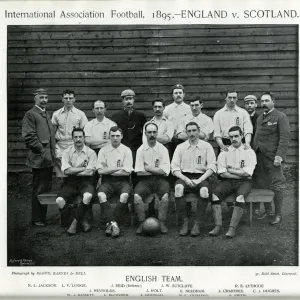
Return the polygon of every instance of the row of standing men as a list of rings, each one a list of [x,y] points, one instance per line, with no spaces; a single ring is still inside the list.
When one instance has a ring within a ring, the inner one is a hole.
[[[207,142],[212,132],[220,148],[221,152],[227,155],[240,152],[233,150],[236,136],[243,137],[245,143],[237,148],[250,151],[252,146],[256,153],[258,162],[255,172],[262,188],[269,187],[275,191],[275,217],[271,223],[278,225],[281,221],[282,192],[285,186],[285,179],[283,175],[281,164],[285,157],[289,139],[289,123],[286,115],[274,108],[275,102],[273,93],[264,93],[261,97],[261,104],[265,111],[259,118],[255,112],[257,101],[255,95],[247,95],[244,100],[247,111],[237,106],[237,93],[234,89],[227,92],[225,106],[215,113],[214,121],[201,112],[203,101],[198,97],[193,98],[188,106],[184,101],[185,94],[183,86],[178,84],[172,88],[173,103],[164,108],[164,103],[162,99],[155,99],[152,103],[154,116],[150,121],[157,130],[155,140],[167,147],[171,158],[177,145],[182,143],[188,147],[182,152],[180,157],[190,161],[179,166],[179,171],[172,173],[182,182],[175,185],[175,195],[178,207],[183,207],[179,201],[182,197],[184,188],[198,188],[202,199],[204,194],[212,200],[215,219],[217,225],[213,235],[219,234],[220,225],[220,204],[218,200],[225,198],[223,194],[219,197],[212,193],[211,186],[197,186],[211,176],[207,171],[214,173],[214,168],[196,168],[204,164],[204,153],[193,158],[195,151],[209,145],[212,150],[212,146]],[[35,92],[35,106],[24,116],[22,134],[30,151],[27,164],[32,167],[33,175],[32,222],[38,226],[43,226],[46,215],[46,207],[39,204],[37,194],[50,190],[52,169],[66,149],[77,146],[71,131],[74,127],[84,128],[85,134],[84,142],[91,148],[97,152],[101,149],[110,149],[112,146],[110,129],[116,125],[120,128],[116,132],[121,134],[123,144],[131,149],[134,162],[138,149],[144,140],[144,145],[150,144],[145,131],[147,121],[145,115],[134,108],[134,90],[124,90],[121,95],[124,109],[114,114],[111,121],[105,117],[106,104],[98,100],[92,105],[96,118],[89,122],[83,112],[74,107],[75,95],[73,91],[65,90],[62,97],[65,106],[54,113],[51,119],[45,108],[48,101],[47,91],[38,88]],[[245,159],[234,158],[232,164],[227,166],[222,177],[234,184],[226,193],[239,190],[237,183],[241,182],[253,174],[246,171]],[[69,178],[77,179],[87,175],[87,163],[84,159],[80,173],[74,165],[65,170],[63,164],[61,169],[66,177],[63,183],[71,182]],[[118,227],[115,221],[110,221],[106,232],[114,236],[118,235]],[[102,175],[104,181],[108,179],[119,180],[124,174],[111,175],[113,170],[106,171]],[[198,235],[199,231],[198,221],[196,217],[191,235]],[[181,235],[186,235],[188,231],[186,217],[184,217]],[[191,137],[196,136],[201,146],[192,147]],[[272,215],[271,207],[267,206],[261,218]],[[147,173],[140,176],[148,176],[153,182],[153,176],[157,170],[145,171]],[[99,192],[108,195],[111,191],[99,191],[98,196],[101,203],[107,203],[106,199],[100,197]],[[84,211],[82,207],[89,201],[84,198],[79,210],[80,219]],[[190,130],[196,131],[190,136],[186,125],[191,122],[195,123]],[[141,202],[135,192],[135,204],[137,213]],[[233,224],[231,232],[227,236],[234,236],[237,225]],[[58,203],[61,210],[67,205],[58,198]],[[69,227],[69,234],[75,233],[77,225]],[[85,232],[89,229],[88,223],[81,221]],[[238,219],[242,211],[236,205],[238,213],[233,214]],[[229,135],[229,129],[238,126],[241,130],[235,130]],[[167,231],[165,224],[161,222],[162,233]],[[253,128],[256,128],[254,138],[252,140]],[[247,174],[235,174],[240,170]],[[126,202],[120,196],[120,204]],[[149,167],[155,167],[154,160]],[[236,195],[245,197],[247,193]],[[163,203],[162,198],[162,194],[159,203]],[[115,160],[116,165],[120,160]],[[192,153],[186,153],[192,149]],[[155,168],[161,171],[161,167]],[[181,209],[185,216],[185,210]]]

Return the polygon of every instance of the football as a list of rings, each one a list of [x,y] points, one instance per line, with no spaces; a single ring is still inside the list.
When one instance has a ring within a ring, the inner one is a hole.
[[[150,217],[144,221],[142,226],[143,230],[143,232],[147,235],[154,235],[160,232],[160,222],[156,218]]]

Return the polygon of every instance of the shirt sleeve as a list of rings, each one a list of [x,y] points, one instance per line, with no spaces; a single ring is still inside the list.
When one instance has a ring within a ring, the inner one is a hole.
[[[80,124],[80,128],[84,128],[85,126],[88,122],[88,120],[84,112],[82,112],[81,115]]]
[[[207,150],[207,169],[211,169],[215,174],[217,172],[217,168],[216,164],[217,165],[215,153],[213,147],[209,144],[208,144],[209,146]]]
[[[226,156],[226,152],[221,152],[218,157],[217,164],[217,173],[220,174],[226,172],[227,172]]]
[[[89,121],[85,126],[84,128],[85,136],[86,137],[91,137],[92,135],[92,125]]]
[[[62,158],[61,163],[62,161],[61,170],[64,173],[65,170],[72,167],[71,163],[70,162],[69,156],[69,152],[67,148],[66,150],[64,150],[62,154]]]
[[[207,116],[207,118],[204,126],[202,130],[201,128],[202,133],[203,131],[209,138],[210,134],[214,131],[214,124],[211,118]]]
[[[106,161],[106,160],[103,149],[105,148],[101,148],[99,152],[98,151],[98,156],[96,166],[97,171],[99,169],[104,169],[104,165],[103,167],[102,163],[107,164]]]
[[[166,124],[167,128],[167,130],[166,135],[170,138],[170,142],[173,137],[174,133],[175,128],[174,130],[174,125],[172,124],[173,123],[167,120]]]
[[[145,171],[144,166],[144,162],[142,150],[142,147],[141,147],[137,150],[136,159],[135,170],[136,174],[138,172],[143,172]]]
[[[123,166],[122,169],[127,172],[130,173],[133,171],[133,160],[132,151],[128,148],[125,153],[124,156]]]
[[[253,134],[253,127],[250,116],[249,115],[247,112],[244,112],[244,122],[243,126],[244,136],[246,136],[248,134]]]
[[[254,151],[251,149],[249,149],[246,154],[246,166],[242,168],[243,170],[244,171],[251,176],[253,175],[254,170],[257,163],[256,155]]]
[[[180,165],[181,161],[181,151],[179,145],[178,145],[175,150],[171,164],[171,170],[173,175],[175,171],[181,171]]]
[[[97,161],[97,157],[95,151],[91,149],[90,148],[88,159],[89,159],[88,164],[86,168],[89,169],[96,170]]]
[[[169,156],[168,151],[163,145],[162,148],[162,160],[160,165],[159,166],[160,169],[165,172],[166,176],[168,176],[170,172],[170,160]]]
[[[57,126],[58,124],[57,112],[54,112],[52,116],[52,117],[51,121],[53,125]]]
[[[181,133],[185,131],[185,117],[182,121],[181,119],[181,122],[178,124],[176,134]],[[174,129],[174,126],[173,127]]]
[[[220,123],[219,116],[218,112],[216,112],[213,119],[214,127],[214,138],[219,137],[223,137],[221,136],[221,132]]]

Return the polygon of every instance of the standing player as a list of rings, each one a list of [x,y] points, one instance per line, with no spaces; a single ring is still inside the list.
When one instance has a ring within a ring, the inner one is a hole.
[[[56,149],[56,156],[60,165],[60,163],[63,151],[73,145],[72,130],[75,128],[84,128],[84,127],[88,121],[84,112],[74,107],[75,100],[75,94],[73,90],[65,89],[62,94],[62,102],[65,104],[62,108],[54,112],[52,118],[52,123],[55,129]],[[60,177],[63,175],[57,169],[57,176]]]
[[[130,149],[121,143],[123,136],[121,128],[116,126],[111,128],[109,134],[111,143],[100,149],[98,156],[97,169],[99,174],[102,175],[102,183],[97,192],[101,208],[105,213],[107,218],[106,235],[110,235],[113,237],[119,237],[120,231],[118,224],[126,206],[131,191],[130,180],[129,176],[133,169],[132,153]],[[115,210],[114,215],[108,201],[114,194],[120,197]]]
[[[156,140],[160,143],[164,145],[168,150],[169,148],[169,143],[170,143],[174,133],[174,128],[173,123],[170,122],[167,118],[163,116],[164,107],[165,107],[164,101],[162,98],[158,98],[154,100],[153,99],[152,104],[154,115],[154,116],[149,122],[157,125],[158,129]],[[145,133],[145,127],[144,125],[143,136],[143,143],[147,143],[147,137]]]
[[[255,134],[256,128],[256,121],[259,115],[256,111],[257,105],[257,99],[255,95],[247,95],[244,99],[244,105],[245,109],[249,114],[253,128],[253,132],[250,146],[253,147],[253,142]],[[255,216],[259,219],[263,216],[259,216],[260,206],[260,202],[254,202],[253,205],[253,212]]]
[[[147,123],[145,127],[145,133],[147,140],[138,150],[136,158],[135,171],[140,179],[134,190],[134,204],[136,213],[140,224],[136,232],[138,234],[142,234],[142,224],[145,219],[145,213],[143,200],[144,200],[146,196],[152,193],[157,193],[159,199],[158,214],[158,218],[160,222],[160,229],[162,233],[167,233],[168,229],[165,224],[167,218],[169,194],[169,183],[166,178],[170,172],[170,161],[167,149],[157,141],[158,127],[155,123]]]
[[[225,101],[226,99],[226,103],[224,107],[216,112],[213,119],[214,123],[214,136],[218,145],[222,151],[228,151],[228,147],[231,143],[228,132],[231,127],[235,126],[239,126],[244,134],[245,146],[248,150],[250,148],[251,138],[253,131],[253,127],[249,115],[246,110],[241,108],[236,105],[237,99],[238,101],[237,92],[233,89],[227,91]]]
[[[103,101],[97,100],[93,105],[93,111],[96,118],[90,121],[86,124],[84,128],[85,132],[85,143],[89,146],[98,154],[99,150],[105,146],[110,143],[109,134],[110,128],[117,125],[116,123],[105,117],[106,109],[106,105]]]
[[[35,104],[31,110],[27,111],[23,119],[22,126],[22,136],[24,139],[26,146],[30,148],[26,165],[32,168],[33,180],[32,187],[33,185],[32,198],[32,224],[36,226],[45,226],[45,222],[47,211],[47,205],[41,205],[37,197],[39,194],[51,191],[52,177],[53,167],[55,163],[55,146],[54,129],[51,123],[51,116],[46,110],[48,99],[47,91],[41,88],[34,91],[34,100]]]
[[[215,222],[215,227],[209,234],[213,236],[216,236],[220,234],[222,223],[221,202],[229,195],[235,192],[237,196],[228,232],[226,234],[227,238],[232,238],[235,236],[237,227],[243,214],[246,204],[245,199],[253,187],[252,176],[256,163],[256,155],[252,149],[246,149],[242,143],[242,129],[238,126],[234,126],[229,129],[228,133],[232,144],[229,146],[227,151],[223,151],[219,154],[218,161],[218,172],[223,180],[216,187],[213,192],[212,199],[212,206]]]
[[[190,102],[190,108],[192,113],[191,117],[190,115],[184,117],[178,128],[176,136],[179,140],[185,141],[188,139],[188,135],[185,131],[185,126],[190,122],[196,122],[200,128],[201,129],[199,137],[201,139],[208,141],[210,136],[214,129],[214,125],[212,119],[203,113],[202,114],[203,102],[198,94]]]
[[[172,87],[172,97],[174,101],[174,102],[166,106],[166,107],[164,111],[164,116],[173,124],[174,128],[174,136],[172,139],[171,147],[170,152],[172,156],[174,152],[176,147],[176,146],[182,142],[182,140],[179,140],[176,136],[178,128],[179,125],[183,118],[188,115],[191,115],[191,111],[189,105],[184,102],[185,94],[183,85],[179,84],[177,84]]]
[[[253,149],[256,151],[258,163],[255,172],[255,177],[256,187],[261,188],[269,187],[275,194],[274,200],[275,208],[275,217],[270,224],[274,225],[281,224],[282,216],[283,191],[286,187],[286,180],[282,168],[282,163],[286,157],[287,150],[289,145],[290,131],[289,120],[285,114],[275,109],[275,99],[273,93],[267,92],[262,94],[261,99],[261,105],[264,110],[264,113],[258,117],[256,133],[254,138]],[[270,203],[265,203],[265,216],[272,215],[271,207]]]
[[[186,125],[186,129],[189,139],[185,142],[177,146],[172,161],[171,166],[172,174],[178,178],[175,184],[175,197],[177,209],[179,206],[179,215],[184,218],[183,226],[180,231],[180,236],[186,236],[189,232],[188,225],[187,204],[184,198],[184,192],[196,192],[200,197],[197,203],[197,208],[196,215],[194,219],[194,225],[191,231],[191,236],[198,236],[200,233],[199,224],[201,216],[201,210],[200,201],[211,199],[211,192],[210,185],[207,179],[216,172],[216,157],[213,148],[209,143],[199,139],[200,129],[197,123],[191,122]]]
[[[64,180],[57,197],[56,202],[62,215],[63,215],[65,211],[69,210],[69,204],[72,203],[77,194],[81,195],[83,199],[77,208],[73,212],[73,221],[68,230],[67,231],[69,235],[74,235],[77,231],[77,227],[78,223],[81,223],[84,232],[88,232],[91,228],[87,221],[83,218],[89,207],[94,194],[93,177],[95,171],[97,159],[95,152],[84,144],[84,130],[81,128],[74,128],[72,132],[73,142],[73,146],[70,147],[63,151],[62,158],[62,164],[61,169],[63,174],[67,176]]]

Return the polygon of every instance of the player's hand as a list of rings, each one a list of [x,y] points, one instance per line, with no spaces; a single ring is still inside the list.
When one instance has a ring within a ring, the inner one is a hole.
[[[250,144],[246,143],[245,142],[244,149],[245,150],[251,149],[251,148]]]
[[[194,187],[194,182],[188,178],[187,179],[186,177],[185,182],[189,187]]]
[[[193,179],[192,182],[194,183],[194,187],[195,186],[199,185],[202,181],[200,177],[199,179]]]
[[[145,171],[149,172],[149,166],[145,161],[144,163],[144,167]]]
[[[222,145],[221,148],[221,150],[227,152],[228,150],[228,146]]]
[[[283,159],[279,156],[275,156],[274,162],[274,166],[278,167],[281,166],[282,160]]]

